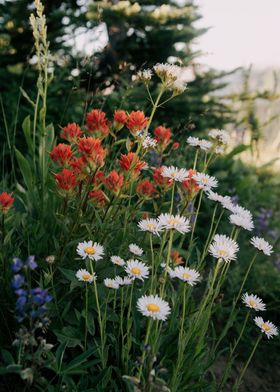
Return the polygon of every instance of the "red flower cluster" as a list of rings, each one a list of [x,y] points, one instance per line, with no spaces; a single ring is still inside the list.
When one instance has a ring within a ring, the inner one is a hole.
[[[145,128],[148,122],[148,118],[146,118],[144,113],[145,112],[137,110],[139,111],[133,111],[128,115],[127,122],[127,126],[130,131],[133,135],[136,135],[138,131],[140,131]]]
[[[73,152],[70,146],[66,144],[62,143],[61,143],[56,146],[53,149],[50,154],[51,159],[56,163],[62,166],[66,166],[70,164],[69,163],[73,154]]]
[[[3,213],[7,213],[10,209],[11,208],[13,203],[15,199],[12,196],[12,195],[6,192],[2,192],[0,195],[0,211]]]
[[[106,200],[105,195],[101,190],[94,190],[96,191],[91,191],[89,194],[89,199],[94,203],[96,207],[98,207],[102,206],[106,204]]]
[[[104,183],[108,188],[111,192],[118,193],[121,189],[123,185],[124,179],[123,175],[119,175],[116,170],[114,170],[110,172],[109,175],[105,178]]]
[[[68,123],[68,125],[67,126],[62,128],[62,133],[61,131],[60,136],[61,138],[66,140],[71,143],[77,143],[82,134],[82,132],[79,126],[75,123]]]
[[[146,166],[145,162],[139,160],[138,156],[134,153],[131,152],[126,155],[122,154],[120,159],[119,161],[121,168],[125,171],[131,171],[131,174],[134,180],[135,179],[140,175],[140,171]]]
[[[114,126],[118,132],[120,130],[123,128],[127,121],[127,115],[125,111],[121,110],[116,110],[114,113]]]
[[[162,165],[161,167],[155,168],[154,171],[153,176],[155,184],[161,187],[166,188],[170,187],[172,185],[172,181],[169,180],[169,179],[162,176],[162,172],[164,168]]]
[[[174,250],[172,250],[171,252],[171,256],[170,254],[172,260],[174,264],[182,264],[183,262],[183,258],[179,253],[178,251]]]
[[[172,134],[170,130],[170,128],[167,128],[163,126],[159,126],[154,130],[154,134],[156,141],[157,141],[159,146],[164,150],[171,141]]]
[[[71,170],[64,168],[61,172],[55,175],[55,179],[58,187],[62,190],[70,193],[74,191],[75,187],[77,186],[77,182],[75,173]]]
[[[137,187],[136,190],[137,193],[143,196],[150,196],[157,192],[152,182],[148,180],[144,180],[140,182]]]
[[[192,177],[196,174],[196,170],[190,169],[188,172],[188,179],[187,179],[181,183],[183,189],[187,191],[191,199],[195,196],[195,195],[200,189],[199,185],[196,182]]]
[[[89,132],[95,136],[99,138],[103,138],[109,135],[109,131],[108,118],[107,120],[106,115],[103,111],[102,111],[98,109],[93,109],[92,111],[87,114],[86,121],[87,127]]]
[[[90,164],[91,168],[101,167],[104,165],[104,161],[106,154],[106,150],[102,147],[100,139],[96,139],[92,137],[84,137],[79,140],[78,145],[78,151],[82,154],[82,158],[89,164]]]

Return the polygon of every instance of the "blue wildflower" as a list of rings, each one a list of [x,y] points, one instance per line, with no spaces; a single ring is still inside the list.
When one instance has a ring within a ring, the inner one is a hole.
[[[11,268],[12,272],[16,273],[20,271],[21,270],[23,266],[23,262],[22,260],[18,258],[14,258],[12,262]]]
[[[14,289],[19,289],[25,282],[25,280],[23,276],[19,274],[15,274],[13,278],[11,283],[11,287]]]

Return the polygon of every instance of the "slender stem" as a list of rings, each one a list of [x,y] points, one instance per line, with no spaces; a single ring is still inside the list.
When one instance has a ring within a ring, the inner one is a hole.
[[[151,291],[153,292],[155,278],[156,270],[154,254],[153,245],[153,237],[152,239],[153,234],[151,232],[149,235],[150,247],[152,266],[152,274]]]
[[[169,213],[172,214],[173,209],[174,205],[174,201],[175,189],[175,181],[173,181],[172,189],[171,198],[170,210]]]
[[[233,347],[230,352],[230,353],[225,370],[224,369],[223,377],[219,386],[217,392],[221,391],[224,385],[227,380],[229,371],[232,365],[232,359],[236,349],[242,337],[246,326],[250,315],[250,311],[248,311],[245,318],[242,328],[238,337]]]
[[[60,311],[59,310],[57,297],[55,288],[54,284],[54,280],[53,277],[54,273],[52,265],[52,263],[50,263],[50,268],[51,280],[52,292],[54,299],[56,311],[57,315],[61,325],[63,325],[63,324]]]
[[[238,301],[241,296],[241,294],[243,290],[245,284],[247,280],[248,276],[255,261],[257,256],[257,252],[256,252],[251,261],[249,265],[240,287],[240,289],[236,298],[234,302],[234,309]]]
[[[161,288],[161,296],[163,299],[164,295],[165,287],[167,279],[168,270],[170,261],[171,252],[172,248],[173,238],[174,233],[172,229],[170,232],[170,235],[168,245],[167,257],[166,262],[164,275],[164,279],[163,284]]]
[[[198,158],[199,152],[199,148],[197,148],[195,155],[193,166],[193,170],[197,169],[196,168]]]
[[[256,341],[256,342],[250,355],[239,376],[233,387],[233,392],[237,392],[238,391],[245,373],[249,365],[256,350],[262,338],[262,334],[261,333]]]
[[[85,350],[87,349],[87,341],[88,325],[88,287],[86,282],[85,302],[85,334],[84,338]]]
[[[145,358],[146,357],[147,345],[149,341],[150,332],[151,332],[152,319],[150,317],[149,319],[146,334],[144,342],[144,346],[143,351],[141,358],[141,363],[138,375],[138,378],[141,382],[141,377],[142,375]]]

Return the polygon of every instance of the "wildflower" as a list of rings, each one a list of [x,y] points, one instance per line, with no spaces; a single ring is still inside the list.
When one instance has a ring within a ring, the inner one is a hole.
[[[156,145],[157,145],[157,141],[149,136],[148,134],[144,139],[142,143],[142,147],[147,150],[148,149],[155,149]]]
[[[215,139],[220,143],[224,144],[228,144],[230,140],[229,134],[226,131],[217,129],[212,129],[208,134],[211,138]]]
[[[139,160],[138,156],[134,155],[136,154],[131,152],[126,155],[122,154],[120,160],[119,159],[120,167],[125,171],[131,171],[129,170],[133,171],[131,172],[133,179],[135,179],[140,175],[140,171],[144,168],[145,168],[146,164],[145,162]]]
[[[170,182],[170,181],[167,177],[163,177],[162,175],[163,169],[164,171],[165,166],[163,166],[161,167],[155,168],[154,171],[153,176],[155,184],[160,186],[163,187],[167,188],[171,186],[172,186],[172,182]]]
[[[208,150],[211,149],[212,145],[212,143],[211,142],[204,139],[202,139],[199,141],[199,145],[200,149],[204,150]]]
[[[252,213],[248,210],[238,205],[234,205],[232,211],[233,213],[238,215],[244,218],[245,219],[252,220],[253,218]]]
[[[137,302],[137,308],[144,316],[153,318],[155,320],[161,320],[165,321],[170,313],[171,311],[169,304],[158,296],[159,295],[152,295],[148,296],[144,295],[145,296],[140,297]]]
[[[178,266],[173,270],[172,277],[174,277],[178,278],[183,281],[188,283],[189,285],[193,286],[197,284],[200,278],[200,275],[196,270],[188,268],[189,267]]]
[[[104,284],[107,288],[118,289],[120,285],[119,284],[115,279],[106,278],[105,280],[104,278]]]
[[[114,280],[120,285],[118,286],[123,286],[132,284],[133,283],[133,279],[127,276],[123,277],[123,278],[119,276],[116,276]]]
[[[138,79],[144,82],[145,83],[149,82],[151,80],[152,76],[152,71],[149,69],[143,69],[145,70],[138,71],[136,76],[137,78]]]
[[[70,146],[66,144],[62,143],[59,143],[58,145],[54,147],[50,154],[51,159],[56,163],[62,166],[67,166],[69,163],[73,154],[73,152]]]
[[[13,277],[11,284],[11,287],[14,289],[18,289],[25,283],[25,279],[23,275],[17,274]]]
[[[119,266],[123,266],[125,265],[125,261],[119,256],[111,256],[110,260],[111,260],[112,263]]]
[[[200,188],[196,181],[193,178],[196,173],[196,171],[192,169],[191,169],[189,170],[188,171],[188,178],[181,183],[182,188],[185,190],[189,193],[191,198],[193,198],[196,193],[200,190]]]
[[[97,261],[103,258],[104,252],[104,247],[102,246],[98,243],[91,241],[86,241],[79,243],[76,250],[79,256],[83,259],[89,258],[89,259]]]
[[[175,82],[178,78],[181,72],[181,67],[171,64],[167,63],[163,64],[162,63],[158,63],[153,67],[155,72],[160,79],[161,79],[163,83],[169,85]]]
[[[266,306],[260,298],[255,295],[251,294],[250,296],[248,293],[246,293],[242,295],[242,301],[245,305],[246,306],[257,311],[264,311],[266,310]]]
[[[229,262],[236,259],[236,253],[238,252],[239,248],[238,244],[233,240],[225,235],[221,235],[217,234],[214,237],[213,242],[210,246],[209,249],[209,253],[214,257],[218,259],[224,260],[225,262]]]
[[[95,170],[96,166],[101,168],[104,164],[104,160],[106,155],[106,150],[102,147],[100,139],[96,139],[92,137],[84,137],[79,140],[78,145],[78,149],[80,153],[81,153],[84,160],[91,165]]]
[[[172,146],[173,151],[174,150],[176,150],[180,147],[180,143],[176,142],[174,142]]]
[[[24,266],[24,262],[20,259],[15,257],[12,262],[11,268],[12,272],[16,273],[20,271],[23,267]]]
[[[62,190],[70,193],[73,192],[76,187],[77,183],[76,177],[74,172],[72,170],[64,168],[61,172],[55,175],[55,180],[58,187],[58,188]]]
[[[230,223],[237,226],[244,228],[245,230],[252,231],[254,227],[253,221],[250,218],[241,216],[237,214],[233,214],[229,216]]]
[[[60,134],[60,138],[64,139],[71,143],[77,143],[78,139],[81,137],[82,133],[81,128],[75,123],[68,123],[68,125],[62,128],[62,130]]]
[[[93,109],[92,111],[87,114],[86,121],[87,127],[91,134],[93,134],[98,138],[102,138],[106,137],[109,133],[109,130],[108,121],[104,112],[98,109]]]
[[[197,172],[194,176],[193,174],[193,179],[196,181],[200,188],[206,191],[212,190],[210,189],[218,186],[218,182],[216,178],[212,176],[207,175],[209,174],[201,173]]]
[[[123,128],[127,121],[127,115],[125,111],[123,110],[116,110],[114,113],[114,122],[113,124],[117,131],[121,130]]]
[[[76,274],[77,279],[80,281],[89,282],[89,283],[93,282],[96,278],[96,274],[92,274],[87,271],[88,270],[83,269],[79,269]]]
[[[181,182],[185,181],[188,177],[188,172],[187,170],[183,168],[179,169],[178,168],[173,166],[167,167],[165,166],[161,174],[164,177],[168,178],[177,182]]]
[[[45,258],[47,259],[45,259],[48,264],[51,265],[55,262],[55,256],[54,255],[50,255]]]
[[[86,160],[82,157],[73,157],[73,159],[69,162],[71,167],[73,171],[80,180],[84,179],[87,175],[88,174],[87,169],[87,164]]]
[[[219,155],[223,155],[225,152],[225,148],[222,146],[217,146],[214,151],[215,151],[215,153]]]
[[[251,244],[256,248],[261,251],[265,254],[265,255],[270,256],[272,252],[273,254],[273,249],[271,245],[266,241],[265,242],[264,238],[256,237],[252,237],[250,241]]]
[[[132,243],[132,244],[129,245],[129,251],[134,254],[138,256],[141,256],[143,253],[143,249],[141,248],[137,245]]]
[[[10,194],[6,192],[2,192],[0,195],[0,211],[4,214],[8,212],[12,206],[13,203],[15,199]]]
[[[108,187],[111,192],[118,193],[121,189],[123,185],[124,178],[123,175],[119,175],[116,170],[114,170],[110,172],[104,181],[104,184]]]
[[[125,269],[126,272],[130,277],[135,279],[135,278],[139,279],[143,281],[144,279],[148,278],[149,273],[149,269],[148,266],[141,262],[137,260],[131,259],[133,260],[128,260]]]
[[[177,214],[177,216],[166,213],[165,214],[161,214],[158,218],[158,220],[160,227],[166,230],[170,230],[174,229],[182,234],[188,233],[190,230],[190,224],[189,220],[184,217]]]
[[[268,321],[265,322],[262,317],[255,317],[254,320],[255,324],[260,328],[262,333],[265,333],[268,339],[269,339],[274,336],[277,336],[278,334],[278,329],[272,322]]]
[[[189,136],[187,139],[187,143],[192,146],[195,147],[199,147],[200,139],[196,137]]]
[[[155,219],[147,218],[149,219],[144,219],[139,222],[138,225],[141,231],[147,231],[153,234],[155,234],[159,235],[159,233],[162,229],[159,224],[159,222]]]
[[[174,250],[172,250],[170,255],[172,262],[176,264],[180,264],[183,263],[183,258],[178,251]]]
[[[133,111],[128,115],[127,122],[127,127],[133,135],[136,135],[138,131],[140,131],[145,128],[148,122],[148,118],[146,118],[144,113],[145,112],[137,110],[139,111]]]
[[[100,207],[105,205],[106,203],[106,198],[104,193],[100,190],[97,190],[89,192],[89,199],[94,203],[96,207]]]
[[[143,196],[150,196],[157,192],[152,182],[148,180],[144,180],[140,182],[139,183],[136,189],[136,193],[137,193]]]
[[[170,128],[167,128],[163,126],[158,126],[154,131],[155,138],[159,145],[162,149],[165,149],[171,141],[172,134]]]

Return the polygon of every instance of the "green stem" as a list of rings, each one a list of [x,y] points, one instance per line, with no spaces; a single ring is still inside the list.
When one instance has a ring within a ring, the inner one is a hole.
[[[138,378],[141,382],[141,380],[143,369],[145,358],[146,357],[147,345],[149,341],[150,332],[151,332],[152,319],[150,317],[149,319],[146,334],[144,342],[144,346],[143,351],[141,358],[141,363],[138,375]]]
[[[85,334],[84,338],[85,350],[87,349],[87,342],[88,326],[88,287],[86,282],[86,286],[85,301]]]
[[[258,345],[262,338],[262,334],[260,334],[257,340],[249,357],[238,378],[234,385],[233,390],[233,392],[237,392],[238,391],[245,373],[249,365],[256,350],[258,346]]]
[[[196,168],[199,152],[199,148],[197,148],[195,155],[193,166],[193,170],[196,170]]]

